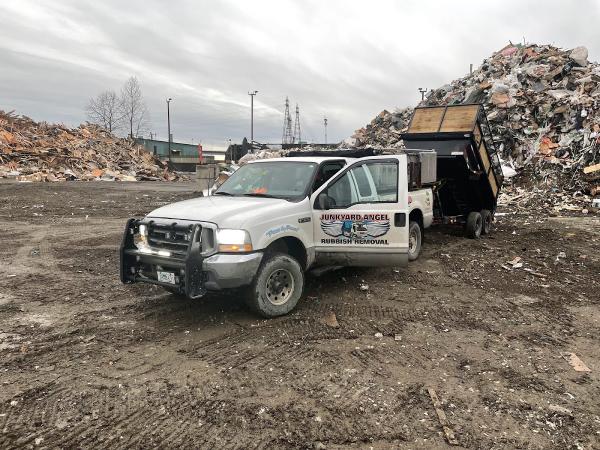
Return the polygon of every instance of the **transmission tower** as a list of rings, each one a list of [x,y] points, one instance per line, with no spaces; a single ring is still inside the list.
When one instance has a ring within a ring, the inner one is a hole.
[[[300,112],[298,104],[296,104],[295,117],[294,128],[293,139],[293,143],[297,143],[297,144],[301,145],[301,135],[300,116]]]
[[[286,96],[285,106],[284,119],[282,139],[282,144],[292,144],[294,139],[292,133],[292,122],[289,109],[289,100]]]
[[[327,144],[327,128],[328,120],[325,116],[324,119],[324,130],[325,144]]]

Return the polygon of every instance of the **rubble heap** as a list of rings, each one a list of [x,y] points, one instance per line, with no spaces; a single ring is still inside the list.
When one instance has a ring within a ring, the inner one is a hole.
[[[582,169],[600,161],[600,64],[587,62],[588,53],[586,47],[564,50],[548,45],[514,45],[510,44],[484,61],[481,66],[468,75],[430,92],[422,105],[435,105],[484,103],[496,144],[503,159],[515,169],[534,167],[533,174],[540,181],[552,187],[587,191],[595,195],[597,177],[592,172],[584,173]],[[407,126],[411,109],[404,109],[391,114],[384,110],[367,126],[356,131],[353,136],[357,146],[402,147],[400,132]]]
[[[262,159],[266,159],[277,158],[285,156],[288,152],[285,150],[256,150],[252,153],[248,153],[240,158],[237,165],[241,166],[251,161]]]
[[[355,131],[354,135],[349,139],[345,140],[342,145],[347,146],[382,148],[400,148],[403,146],[401,137],[401,133],[406,130],[414,109],[409,107],[402,109],[398,109],[391,113],[385,110],[380,113],[365,127]]]
[[[14,177],[21,181],[44,181],[89,180],[97,179],[127,181],[150,180],[156,181],[161,180],[170,181],[180,179],[177,174],[168,170],[167,165],[128,139],[122,139],[95,125],[86,124],[74,129],[69,129],[62,125],[50,124],[43,122],[37,123],[29,118],[0,110],[0,177]]]

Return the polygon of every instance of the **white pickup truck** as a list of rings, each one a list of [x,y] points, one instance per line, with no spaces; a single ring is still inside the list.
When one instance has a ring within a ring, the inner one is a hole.
[[[247,300],[250,307],[265,317],[274,317],[288,313],[295,307],[303,292],[305,271],[318,265],[359,266],[402,266],[418,257],[424,231],[433,221],[433,196],[431,188],[420,182],[420,172],[415,180],[412,156],[419,153],[359,158],[327,157],[304,157],[257,160],[242,166],[210,196],[183,201],[158,208],[142,219],[129,219],[121,247],[121,280],[125,283],[143,282],[155,284],[192,298],[199,298],[209,291],[249,286]]]

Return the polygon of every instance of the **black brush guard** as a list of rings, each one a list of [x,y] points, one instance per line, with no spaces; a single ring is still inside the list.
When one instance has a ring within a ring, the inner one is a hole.
[[[201,238],[202,226],[198,224],[190,225],[179,225],[175,222],[169,225],[157,224],[152,221],[147,221],[135,219],[129,219],[124,232],[120,250],[120,278],[123,283],[128,284],[139,282],[154,284],[175,290],[191,299],[199,298],[206,294],[206,290],[204,286],[205,276],[202,270],[202,264],[203,258],[201,254],[202,245]],[[147,225],[149,235],[153,234],[153,229],[158,229],[162,232],[170,233],[175,236],[185,233],[189,233],[190,238],[185,251],[170,251],[171,256],[162,256],[155,250],[151,253],[143,253],[134,245],[134,235],[138,233],[141,224]],[[156,273],[156,266],[167,267],[172,271],[177,270],[176,284],[166,283],[144,273],[144,269],[151,268],[152,273]]]

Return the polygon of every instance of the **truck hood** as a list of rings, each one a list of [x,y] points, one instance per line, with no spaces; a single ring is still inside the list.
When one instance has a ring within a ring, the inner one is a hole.
[[[171,204],[158,208],[147,215],[148,218],[160,218],[210,222],[217,224],[221,228],[241,228],[247,219],[259,215],[267,215],[274,217],[298,205],[281,199],[249,197],[230,197],[218,196],[201,197]]]

